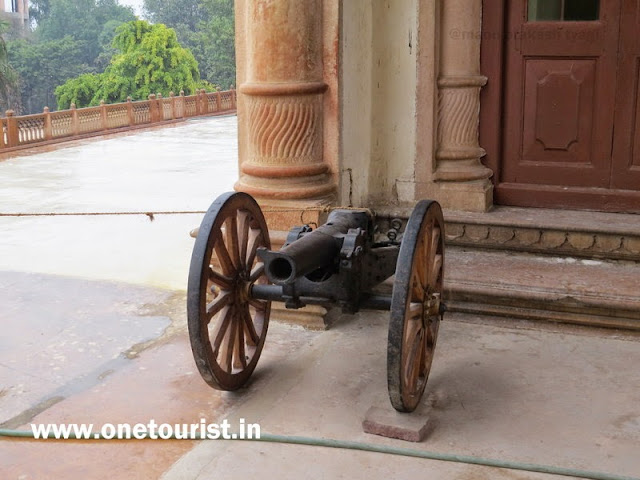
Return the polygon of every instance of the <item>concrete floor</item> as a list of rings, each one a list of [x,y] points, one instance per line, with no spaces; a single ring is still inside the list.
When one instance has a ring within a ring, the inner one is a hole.
[[[609,472],[640,477],[640,336],[621,332],[492,319],[454,314],[443,325],[422,411],[430,420],[430,432],[420,445],[364,434],[360,423],[370,406],[389,408],[385,383],[387,314],[372,312],[340,317],[329,332],[313,332],[272,322],[261,360],[249,386],[235,393],[213,391],[200,379],[192,358],[185,326],[185,281],[192,242],[187,231],[198,223],[201,215],[158,215],[153,223],[145,216],[1,218],[0,265],[0,428],[27,428],[29,423],[148,423],[196,423],[245,418],[247,423],[260,423],[263,433],[322,437]],[[235,121],[232,117],[193,121],[186,125],[100,141],[92,140],[45,154],[0,161],[2,211],[99,211],[205,209],[216,195],[231,188],[235,174]],[[545,479],[553,476],[363,452],[253,442],[183,441],[76,441],[54,442],[1,439],[0,444],[0,478],[25,480],[71,478],[187,479],[240,478],[316,478]],[[121,175],[131,167],[136,175]],[[211,151],[221,163],[214,165]]]

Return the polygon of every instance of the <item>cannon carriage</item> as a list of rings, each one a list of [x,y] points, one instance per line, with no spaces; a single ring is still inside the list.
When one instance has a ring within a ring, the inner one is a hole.
[[[327,222],[314,230],[308,225],[292,228],[280,251],[272,251],[266,220],[256,201],[246,193],[228,192],[217,198],[204,216],[195,241],[189,273],[187,306],[189,334],[195,361],[201,376],[213,389],[236,390],[246,383],[256,366],[266,338],[272,301],[284,302],[287,308],[297,309],[307,305],[340,306],[345,313],[355,313],[362,309],[389,310],[390,316],[387,349],[387,380],[390,402],[397,411],[410,412],[418,406],[426,385],[435,349],[440,322],[445,310],[442,300],[444,263],[444,223],[440,204],[426,199],[417,203],[405,227],[397,220],[385,239],[375,238],[375,216],[368,209],[336,208],[330,212]],[[392,295],[376,294],[375,287],[394,275]]]

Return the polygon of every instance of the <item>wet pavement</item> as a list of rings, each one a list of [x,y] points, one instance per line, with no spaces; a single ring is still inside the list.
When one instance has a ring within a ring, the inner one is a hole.
[[[100,140],[75,142],[73,146],[33,155],[0,160],[0,213],[97,213],[184,211],[205,211],[218,194],[232,189],[237,176],[236,116],[187,121],[178,125]],[[173,289],[185,289],[188,264],[193,241],[187,233],[201,221],[202,214],[184,215],[155,215],[152,222],[148,216],[142,215],[0,217],[0,270],[46,273],[96,279],[113,280]]]
[[[585,469],[640,476],[640,336],[628,333],[451,314],[443,325],[422,411],[430,420],[430,430],[424,442],[415,445],[363,433],[361,423],[370,406],[389,408],[385,384],[387,313],[362,312],[354,316],[339,316],[329,332],[313,332],[272,322],[258,367],[247,387],[235,393],[213,391],[200,378],[192,358],[185,323],[185,286],[193,239],[187,233],[201,220],[202,214],[156,214],[153,221],[144,215],[0,217],[0,427],[28,429],[28,423],[148,423],[198,423],[202,419],[259,422],[264,433],[321,437]],[[235,117],[219,117],[107,139],[76,142],[68,148],[0,161],[0,210],[5,213],[203,211],[219,193],[231,189],[236,176]],[[554,476],[354,451],[249,442],[187,441],[36,441],[0,439],[0,479],[123,478],[135,479],[316,478],[550,479]]]
[[[231,116],[190,120],[179,125],[59,145],[0,160],[0,214],[38,214],[42,216],[0,216],[0,323],[4,332],[0,338],[0,426],[15,429],[42,418],[59,421],[128,421],[132,417],[165,419],[207,416],[225,404],[196,376],[185,330],[185,294],[187,273],[193,241],[188,232],[199,224],[203,214],[153,214],[153,221],[145,212],[205,211],[217,195],[232,188],[237,172],[236,117]],[[40,445],[1,441],[0,478],[77,478],[86,446]],[[131,478],[156,478],[148,472],[171,465],[189,445],[177,443],[167,463],[148,452],[166,451],[167,446],[142,441],[140,448],[127,445],[98,447],[102,461],[96,463],[92,446],[86,462],[94,466],[83,478],[102,478],[117,458],[122,478],[131,471]],[[155,353],[151,363],[140,362],[139,357],[149,348]],[[201,393],[203,401],[193,403],[192,391]],[[137,215],[116,215],[123,212],[143,212]],[[140,455],[148,457],[148,462],[140,462]],[[103,216],[85,215],[93,213],[109,213]]]

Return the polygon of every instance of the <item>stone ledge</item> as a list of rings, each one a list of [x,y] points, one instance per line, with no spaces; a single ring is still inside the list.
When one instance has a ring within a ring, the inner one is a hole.
[[[488,213],[475,213],[444,210],[447,245],[474,248],[504,250],[545,254],[550,255],[640,261],[640,215],[511,207],[497,207]],[[411,208],[393,207],[382,207],[376,210],[380,232],[386,231],[389,220],[396,217],[406,220],[411,212]]]
[[[578,325],[640,331],[640,320],[616,317],[601,316],[590,314],[547,310],[543,305],[526,308],[519,306],[487,303],[485,299],[478,298],[476,302],[470,302],[454,300],[447,301],[447,307],[451,312],[455,312],[495,316],[531,320],[535,320]]]
[[[508,250],[554,255],[623,260],[640,261],[640,235],[612,233],[603,233],[585,230],[581,231],[560,230],[511,226],[467,224],[446,221],[446,240],[449,245],[456,246]]]
[[[531,255],[524,253],[472,250],[453,247],[447,250],[445,285],[446,304],[451,311],[486,314],[615,328],[640,330],[640,293],[637,280],[640,276],[640,264],[629,262],[580,260]]]

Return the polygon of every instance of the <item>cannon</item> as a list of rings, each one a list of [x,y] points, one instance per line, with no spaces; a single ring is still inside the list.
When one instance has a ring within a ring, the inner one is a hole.
[[[446,309],[442,301],[444,262],[444,222],[440,204],[430,200],[418,201],[404,229],[398,220],[385,238],[375,234],[375,216],[368,209],[336,208],[331,211],[325,224],[314,229],[307,225],[292,228],[279,252],[272,250],[265,218],[256,201],[248,193],[230,192],[218,197],[207,211],[199,228],[192,255],[188,280],[187,308],[189,336],[196,365],[203,379],[215,389],[236,390],[245,384],[255,369],[265,342],[268,327],[272,301],[284,302],[287,308],[297,309],[307,305],[340,306],[345,313],[355,313],[362,309],[389,310],[390,314],[387,348],[387,382],[390,402],[397,411],[411,412],[420,404],[432,363],[440,322]],[[393,276],[393,290],[390,296],[376,291],[376,287]]]

